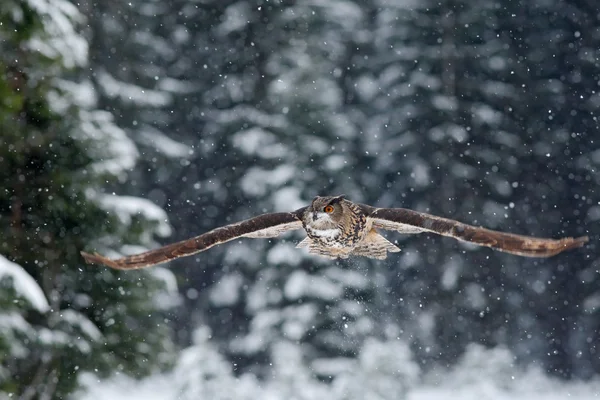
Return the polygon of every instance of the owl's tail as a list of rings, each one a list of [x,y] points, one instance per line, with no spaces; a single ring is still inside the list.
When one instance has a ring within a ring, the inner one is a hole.
[[[402,250],[381,235],[373,228],[366,236],[360,244],[354,248],[351,254],[354,255],[363,256],[381,260],[387,258],[387,252],[399,252]]]

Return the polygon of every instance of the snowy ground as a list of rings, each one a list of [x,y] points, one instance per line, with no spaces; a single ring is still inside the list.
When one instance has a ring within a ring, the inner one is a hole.
[[[99,381],[89,373],[81,380],[86,390],[74,396],[73,400],[99,400],[103,399],[122,400],[252,399],[271,400],[279,399],[300,400],[319,399],[406,400],[555,400],[571,398],[581,400],[600,398],[600,378],[585,382],[574,381],[566,382],[549,377],[536,368],[524,369],[513,365],[511,353],[504,349],[486,350],[479,346],[472,346],[457,366],[447,371],[431,372],[418,378],[414,375],[418,370],[410,366],[410,372],[398,370],[397,379],[390,380],[389,360],[383,363],[372,364],[381,361],[365,351],[358,358],[364,361],[358,375],[350,375],[352,379],[334,380],[333,384],[326,385],[312,378],[291,361],[283,371],[276,372],[271,379],[260,383],[253,377],[245,376],[241,379],[222,375],[228,369],[218,355],[206,347],[198,347],[184,351],[182,359],[188,360],[180,363],[173,373],[153,376],[140,381],[122,376],[116,377],[108,381]],[[385,341],[371,347],[370,354],[377,357]],[[411,362],[405,360],[398,364],[402,369]],[[283,347],[284,351],[292,351],[287,356],[293,358],[293,349]],[[378,366],[376,372],[368,367],[374,365]],[[397,360],[402,361],[403,355]]]
[[[541,376],[539,380],[526,383],[522,380],[512,386],[500,387],[489,382],[482,383],[474,386],[455,387],[450,384],[443,384],[438,386],[428,385],[418,386],[408,393],[407,400],[510,400],[554,400],[573,399],[584,400],[600,398],[600,386],[599,382],[585,383],[560,383]],[[173,387],[172,380],[165,376],[157,376],[138,382],[128,378],[117,378],[107,382],[88,382],[90,389],[88,393],[75,397],[76,400],[99,400],[103,399],[122,400],[176,400],[180,398]],[[301,394],[297,398],[303,398]]]

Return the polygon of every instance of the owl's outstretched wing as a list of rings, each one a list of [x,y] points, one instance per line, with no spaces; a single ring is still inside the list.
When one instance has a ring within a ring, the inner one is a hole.
[[[462,223],[457,221],[407,209],[397,208],[375,208],[370,213],[369,217],[373,223],[373,227],[378,228],[398,231],[402,233],[413,233],[430,232],[502,251],[526,257],[549,257],[565,251],[583,246],[588,240],[587,236],[575,238],[550,239],[531,237],[491,230]]]
[[[139,254],[113,260],[98,254],[80,253],[87,263],[107,266],[116,269],[137,269],[151,266],[204,251],[216,245],[242,237],[255,238],[268,238],[277,236],[285,232],[302,228],[301,217],[303,208],[294,212],[265,214],[246,220],[215,229],[198,236]]]

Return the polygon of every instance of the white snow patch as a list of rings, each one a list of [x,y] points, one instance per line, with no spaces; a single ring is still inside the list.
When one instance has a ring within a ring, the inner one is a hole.
[[[193,83],[189,81],[183,80],[179,80],[172,78],[166,77],[162,77],[157,84],[157,89],[163,91],[181,94],[192,93],[199,90],[199,85]]]
[[[413,166],[412,171],[410,175],[413,180],[417,186],[423,187],[427,186],[431,183],[431,179],[430,175],[429,166],[425,161],[418,159],[413,161]]]
[[[358,133],[357,127],[353,123],[348,117],[347,115],[340,113],[336,113],[328,116],[327,121],[331,128],[331,131],[335,132],[337,137],[341,139],[350,139],[356,137]]]
[[[144,106],[161,107],[170,104],[172,100],[171,94],[166,92],[146,88],[120,81],[111,76],[109,73],[103,70],[99,70],[95,73],[100,86],[106,95],[111,98],[118,98],[127,103],[132,103],[138,106]]]
[[[218,25],[216,29],[218,33],[224,36],[237,31],[243,30],[250,21],[251,12],[250,5],[244,2],[237,2],[227,7],[222,18],[222,23]]]
[[[314,304],[304,304],[300,305],[294,305],[286,308],[281,312],[284,319],[282,326],[282,332],[287,339],[295,341],[301,340],[306,333],[311,330],[314,324],[314,320],[318,314],[318,310]]]
[[[296,168],[291,165],[283,164],[271,170],[267,170],[259,167],[251,167],[242,178],[241,182],[241,186],[244,191],[250,195],[259,196],[265,195],[271,188],[280,186],[292,181],[296,173]]]
[[[178,398],[176,390],[173,386],[173,378],[168,375],[155,375],[141,381],[125,375],[117,374],[108,381],[103,380],[88,372],[84,372],[79,375],[79,381],[83,388],[78,395],[73,397],[73,400],[104,400],[108,399],[119,400],[173,400]]]
[[[412,359],[412,355],[409,346],[405,343],[397,340],[381,341],[369,337],[365,342],[357,360],[352,363],[350,370],[337,376],[332,383],[332,389],[335,399],[404,399],[408,393],[418,381],[420,373],[419,367]]]
[[[371,76],[363,75],[357,79],[355,86],[357,94],[363,99],[361,100],[368,102],[372,100],[379,91],[379,86],[376,80]]]
[[[154,267],[150,270],[153,277],[158,280],[163,282],[165,286],[166,291],[170,294],[178,294],[178,287],[177,280],[173,272],[166,268],[158,266],[160,267]]]
[[[173,371],[138,380],[118,374],[109,380],[101,380],[89,373],[81,374],[79,379],[84,389],[72,398],[79,400],[158,400],[225,399],[252,400],[256,399],[349,400],[367,399],[390,400],[432,400],[436,399],[463,400],[548,400],[576,399],[589,400],[600,398],[600,379],[596,378],[588,382],[568,381],[549,377],[536,368],[524,369],[515,365],[511,354],[500,348],[487,350],[480,346],[470,346],[461,362],[449,369],[436,369],[422,376],[406,343],[393,339],[381,341],[370,338],[366,340],[357,358],[337,358],[317,359],[310,365],[306,365],[303,345],[282,341],[273,344],[271,353],[273,361],[271,373],[261,382],[253,374],[245,374],[238,378],[233,374],[231,365],[221,356],[211,342],[210,331],[201,327],[194,336],[194,344],[184,351]],[[332,384],[326,384],[313,375],[316,373],[334,378]],[[268,326],[280,320],[275,312]],[[271,338],[256,336],[258,342]]]
[[[493,109],[489,106],[485,104],[477,104],[472,106],[471,111],[473,115],[475,121],[482,123],[491,125],[495,125],[499,123],[502,118],[502,114],[498,111]]]
[[[88,43],[86,39],[76,31],[75,26],[81,23],[85,20],[83,16],[79,11],[76,6],[65,0],[27,0],[26,2],[35,12],[41,16],[42,25],[44,25],[43,34],[37,35],[28,41],[27,46],[31,49],[40,53],[52,59],[56,59],[60,58],[63,65],[67,68],[86,65],[88,56]]]
[[[450,111],[455,111],[458,107],[458,102],[455,96],[438,95],[432,96],[432,103],[435,108],[439,110]]]
[[[131,224],[134,216],[140,215],[145,219],[156,223],[155,233],[162,237],[168,237],[172,232],[168,220],[166,212],[161,208],[149,200],[137,197],[129,196],[123,196],[100,194],[90,189],[85,193],[89,196],[87,197],[97,201],[100,206],[107,211],[114,212],[123,224],[127,225]]]
[[[452,259],[444,264],[443,271],[441,279],[441,286],[444,290],[448,290],[455,289],[461,273],[462,269],[463,262],[456,259]]]
[[[142,142],[156,149],[160,153],[171,158],[189,158],[193,153],[193,149],[186,145],[176,141],[170,138],[154,128],[148,126],[139,132],[139,135]]]
[[[154,295],[152,300],[156,307],[161,310],[168,310],[181,304],[181,298],[179,292],[176,278],[172,271],[166,268],[158,266],[149,269],[149,274],[154,278],[164,284],[164,289]],[[137,250],[136,254],[142,252]]]
[[[54,86],[60,90],[51,90],[47,93],[49,104],[53,111],[62,115],[66,113],[71,106],[76,105],[80,108],[88,110],[93,108],[97,103],[97,93],[91,81],[85,80],[80,82],[76,82],[60,79],[55,79],[53,82]]]
[[[334,357],[332,358],[327,358],[315,359],[311,364],[312,367],[317,374],[324,376],[336,376],[345,373],[350,373],[356,361],[352,358],[340,357]]]
[[[462,126],[455,124],[450,123],[446,123],[441,125],[434,127],[429,131],[429,135],[431,139],[437,142],[445,141],[448,137],[459,143],[463,143],[467,140],[469,136],[467,130]]]
[[[38,335],[39,340],[48,345],[73,346],[83,353],[90,353],[92,349],[92,342],[99,342],[103,340],[103,335],[93,322],[83,314],[72,309],[64,309],[50,314],[48,321],[50,328],[45,327],[40,329]]]
[[[112,157],[97,162],[92,165],[92,170],[98,174],[107,173],[118,175],[134,167],[139,154],[135,145],[128,137],[124,130],[115,125],[112,113],[97,110],[91,111],[80,110],[81,126],[72,134],[80,135],[85,139],[96,141],[102,150],[102,154],[108,154]]]
[[[281,212],[295,210],[301,208],[307,204],[301,198],[300,190],[296,187],[285,187],[277,191],[271,196],[274,207],[274,211]]]
[[[278,243],[268,251],[267,256],[267,261],[269,265],[276,265],[287,264],[293,266],[299,265],[303,258],[301,253],[297,250],[293,244],[289,243]]]
[[[25,299],[40,312],[47,312],[50,308],[49,304],[42,289],[31,275],[24,270],[21,266],[11,261],[0,255],[0,279],[7,277],[12,278],[14,288],[18,295]]]
[[[326,300],[334,300],[340,298],[344,292],[340,284],[331,281],[328,277],[311,275],[302,270],[295,270],[290,276],[284,286],[284,293],[285,297],[291,300],[296,300],[302,297],[311,297]]]
[[[18,358],[26,358],[30,352],[30,349],[25,344],[23,337],[34,339],[36,335],[35,331],[29,323],[25,320],[21,314],[15,311],[9,312],[0,312],[0,336],[5,340],[8,345],[8,354],[13,357]],[[2,376],[2,366],[0,366],[0,379]]]
[[[341,269],[340,267],[330,267],[326,269],[324,274],[335,281],[340,283],[346,287],[350,287],[356,289],[365,289],[369,283],[369,279],[364,275],[357,271]]]
[[[345,29],[349,31],[354,31],[363,18],[364,17],[364,13],[360,6],[351,2],[341,1],[343,2],[314,1],[310,1],[309,4],[313,7],[322,7],[325,20],[332,24],[334,23],[338,24]]]
[[[338,171],[345,167],[348,163],[346,159],[347,158],[342,155],[331,155],[326,158],[324,162],[324,167],[328,170],[333,172]]]
[[[278,141],[278,137],[274,134],[261,128],[256,127],[235,133],[232,138],[233,145],[241,150],[246,154],[251,155],[255,155],[265,159],[283,158],[288,154],[288,150],[286,146]]]
[[[234,274],[225,275],[211,288],[209,298],[212,304],[218,307],[222,307],[234,305],[238,301],[240,293],[240,289],[243,283],[243,279],[241,275],[237,273],[232,273]]]
[[[277,101],[287,104],[293,100],[302,99],[309,99],[316,106],[324,110],[329,109],[336,110],[343,104],[343,94],[336,82],[334,80],[315,76],[308,80],[306,74],[298,73],[295,68],[292,72],[282,73],[277,80],[272,81],[269,87],[269,94]],[[298,69],[311,68],[310,64],[311,60],[305,57],[304,59],[296,57],[295,62],[299,64]]]
[[[289,128],[289,124],[285,116],[278,114],[271,115],[256,109],[255,107],[243,105],[240,105],[233,108],[221,110],[209,110],[205,112],[206,116],[211,119],[217,124],[233,124],[238,123],[249,124],[253,124],[264,128],[267,127],[282,129]]]
[[[256,268],[260,268],[261,259],[259,250],[258,252],[255,244],[251,244],[247,242],[239,241],[233,241],[228,245],[224,261],[225,265],[241,264],[251,266]]]

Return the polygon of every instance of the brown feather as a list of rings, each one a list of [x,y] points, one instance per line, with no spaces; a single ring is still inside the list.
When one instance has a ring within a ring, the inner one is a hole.
[[[295,212],[264,214],[244,221],[212,230],[202,235],[139,254],[124,257],[114,260],[109,259],[100,255],[80,252],[87,263],[107,266],[116,269],[137,269],[151,266],[194,254],[204,251],[216,245],[244,236],[255,237],[269,237],[273,234],[303,228],[298,216],[302,214],[303,208]],[[256,232],[265,231],[263,235]]]
[[[549,257],[565,251],[583,246],[590,239],[586,236],[575,238],[570,237],[559,239],[553,239],[539,238],[501,232],[473,226],[453,220],[401,208],[380,208],[371,212],[370,217],[373,221],[373,226],[388,229],[393,229],[402,232],[413,227],[479,245],[522,256],[533,257]]]
[[[362,256],[382,260],[387,258],[387,252],[398,252],[402,250],[379,234],[375,229],[371,229],[364,238],[352,251],[352,255]]]

